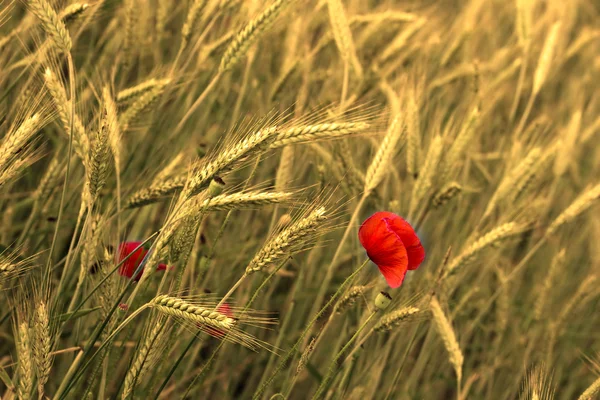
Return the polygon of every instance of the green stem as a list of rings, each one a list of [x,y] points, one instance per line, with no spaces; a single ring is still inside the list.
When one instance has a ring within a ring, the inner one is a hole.
[[[318,293],[313,304],[314,304],[311,314],[315,313],[322,302],[324,298],[336,268],[338,260],[342,253],[343,248],[346,241],[349,236],[350,232],[354,227],[355,222],[358,218],[360,211],[369,193],[365,192],[362,196],[354,211],[343,235],[340,241],[328,268],[327,268],[325,277],[322,282]]]
[[[260,399],[267,387],[272,383],[274,379],[289,361],[296,353],[304,339],[318,319],[322,317],[329,307],[336,301],[346,288],[369,262],[369,259],[366,259],[361,266],[354,271],[340,286],[331,298],[311,320],[292,347],[280,362],[275,370],[266,382],[264,382],[254,394],[252,399]]]
[[[362,331],[379,310],[375,309],[371,314],[357,330],[354,334],[349,340],[335,356],[332,361],[329,367],[327,374],[321,383],[317,391],[313,397],[313,399],[317,399],[323,397],[331,381],[337,373],[340,361],[342,357],[349,347],[351,346]]]

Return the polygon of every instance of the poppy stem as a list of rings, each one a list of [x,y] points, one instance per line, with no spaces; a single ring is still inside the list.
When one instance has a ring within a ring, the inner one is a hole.
[[[318,319],[322,317],[329,307],[333,305],[335,301],[339,298],[346,288],[362,270],[365,266],[369,264],[370,259],[367,258],[340,286],[330,299],[309,322],[304,330],[291,348],[281,360],[274,372],[271,375],[256,391],[253,396],[254,400],[262,398],[262,395],[268,386],[272,383],[274,379],[288,363],[292,357],[296,355],[299,348],[305,337],[310,331],[312,327]]]
[[[316,308],[319,307],[323,300],[332,278],[333,278],[334,272],[346,241],[349,236],[351,230],[355,227],[355,223],[359,215],[363,205],[369,193],[365,191],[355,208],[350,220],[334,254],[329,266],[326,271],[326,274],[322,282],[313,307],[312,313],[316,312]]]
[[[318,399],[323,397],[328,388],[330,383],[337,373],[340,362],[344,354],[354,342],[362,331],[376,314],[379,309],[375,309],[371,314],[357,330],[354,334],[349,340],[335,356],[332,361],[329,367],[327,374],[321,383],[317,391],[313,397],[313,399]]]

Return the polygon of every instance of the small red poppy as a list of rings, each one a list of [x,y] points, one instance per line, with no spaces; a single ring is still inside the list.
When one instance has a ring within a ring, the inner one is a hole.
[[[398,288],[402,283],[407,270],[416,270],[425,258],[425,251],[413,228],[402,217],[390,212],[377,212],[363,222],[359,230],[359,240],[367,252],[368,257],[375,263],[391,288]]]
[[[143,242],[124,242],[119,245],[117,262],[119,263],[125,259],[129,255],[130,255],[119,268],[119,274],[126,277],[131,278],[135,271],[146,256],[148,252],[148,249],[140,246]],[[159,264],[156,270],[166,270],[167,266],[164,264]],[[142,275],[143,270],[133,279],[138,282]]]
[[[226,333],[222,330],[217,328],[209,327],[204,326],[200,324],[197,324],[197,327],[202,329],[205,332],[214,337],[218,338],[222,338]],[[227,316],[227,317],[234,318],[234,314],[229,304],[225,303],[217,307],[217,311]]]

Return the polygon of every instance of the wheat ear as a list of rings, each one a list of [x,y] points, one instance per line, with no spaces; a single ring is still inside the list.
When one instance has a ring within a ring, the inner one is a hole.
[[[203,201],[200,206],[203,210],[210,211],[216,211],[229,210],[247,207],[263,206],[264,205],[282,203],[288,201],[292,198],[293,194],[285,192],[271,192],[251,191],[249,192],[245,192],[221,195],[210,198]]]
[[[88,180],[88,188],[91,199],[93,201],[98,198],[99,193],[105,185],[107,176],[109,160],[109,129],[105,113],[105,115],[101,120],[99,129],[95,133],[90,144],[91,148],[90,156],[88,162],[87,174]]]
[[[452,199],[461,193],[462,189],[462,186],[456,182],[452,181],[442,187],[432,199],[432,205],[434,209],[440,208]]]
[[[69,53],[72,46],[71,38],[64,23],[49,3],[44,0],[30,0],[28,4],[30,9],[40,20],[45,31],[52,39],[59,50],[65,53]]]
[[[122,90],[117,93],[116,99],[117,103],[122,104],[130,102],[137,99],[143,95],[157,88],[164,87],[170,83],[170,79],[158,79],[152,78],[148,80],[143,82],[142,82],[137,85]]]
[[[20,399],[25,400],[29,399],[33,387],[34,371],[32,360],[31,340],[29,333],[29,326],[25,321],[18,324],[18,335],[15,342],[17,351],[18,361],[18,370],[19,378],[17,386],[17,392]]]
[[[410,206],[410,215],[414,215],[421,202],[433,186],[433,181],[436,173],[442,156],[443,144],[443,140],[441,136],[435,136],[431,143],[427,154],[425,163],[417,180],[413,188]]]
[[[353,306],[358,298],[364,295],[364,293],[367,288],[366,286],[353,286],[346,292],[344,296],[340,298],[340,299],[336,304],[334,308],[334,313],[341,314],[349,308]]]
[[[407,150],[407,172],[416,179],[418,176],[420,167],[419,163],[421,158],[420,154],[421,150],[421,138],[420,123],[419,108],[414,90],[409,90],[407,101]]]
[[[62,9],[59,16],[64,23],[68,24],[81,16],[90,6],[88,3],[76,2],[69,5]]]
[[[246,268],[246,274],[251,274],[262,270],[268,265],[276,263],[286,255],[298,250],[305,246],[305,241],[310,238],[313,238],[328,217],[324,207],[318,207],[306,216],[282,231],[266,243],[264,247],[257,253]]]
[[[127,202],[127,208],[134,208],[153,203],[165,197],[173,194],[182,189],[185,185],[187,178],[185,177],[175,177],[177,178],[168,179],[162,182],[158,182],[151,186],[137,192],[130,197]]]
[[[479,238],[467,248],[457,257],[451,261],[446,271],[445,276],[450,276],[458,272],[462,268],[475,261],[482,251],[497,244],[503,240],[516,234],[521,233],[521,227],[516,222],[511,222],[500,225]]]
[[[404,132],[404,128],[399,116],[395,116],[392,121],[384,138],[379,148],[366,172],[364,192],[369,193],[373,191],[379,184],[385,175],[396,151]]]
[[[237,163],[243,160],[253,152],[260,151],[272,141],[277,128],[273,127],[257,131],[247,136],[242,140],[235,144],[228,147],[211,160],[207,161],[202,161],[195,167],[184,191],[184,198],[190,197],[199,193],[210,181],[213,177],[222,172],[228,171]]]
[[[455,334],[451,325],[444,313],[437,298],[433,295],[430,305],[434,323],[439,334],[450,357],[450,361],[453,366],[456,373],[458,385],[460,389],[460,383],[462,380],[462,370],[464,359]]]
[[[357,55],[348,19],[343,5],[341,0],[327,0],[329,15],[333,33],[336,44],[344,61],[350,64],[359,78],[363,77],[363,70]]]
[[[68,135],[72,135],[73,148],[77,154],[85,164],[89,153],[89,141],[82,123],[76,113],[74,116],[73,127],[74,135],[71,131],[71,104],[67,97],[65,90],[62,84],[51,70],[47,68],[44,74],[44,79],[48,90],[53,100],[63,127]]]
[[[553,60],[557,42],[558,41],[561,25],[561,21],[555,23],[551,26],[538,61],[538,65],[534,74],[532,94],[533,92],[533,96],[537,95],[547,78],[550,70],[551,65]]]
[[[300,143],[344,137],[356,134],[364,133],[370,129],[370,124],[363,122],[352,122],[342,123],[327,123],[293,127],[278,131],[273,142],[270,146],[271,149],[282,147],[286,145]]]
[[[169,79],[163,79],[160,83],[148,90],[137,98],[119,117],[119,124],[123,132],[126,131],[131,123],[133,123],[139,116],[143,112],[153,104],[163,93],[168,85],[172,81]]]
[[[561,249],[553,258],[549,268],[548,269],[545,278],[537,296],[537,299],[534,306],[534,316],[536,320],[540,320],[545,311],[553,281],[563,265],[565,257],[565,249]]]
[[[202,10],[206,3],[206,0],[193,0],[190,5],[186,19],[181,31],[182,37],[182,43],[181,47],[185,48],[188,42],[194,27]]]
[[[52,361],[51,352],[51,346],[50,323],[47,307],[45,301],[39,301],[34,311],[33,336],[33,345],[32,345],[37,374],[38,384],[38,391],[40,398],[43,398],[44,387],[50,375]]]
[[[409,307],[404,307],[389,314],[380,319],[380,321],[375,325],[373,329],[377,332],[383,332],[388,331],[400,325],[413,319],[418,315],[421,314],[421,310],[419,308],[411,306],[407,306]]]
[[[598,378],[579,396],[578,400],[591,400],[595,398],[600,392],[600,378]]]
[[[145,339],[141,344],[137,351],[134,359],[126,375],[125,380],[124,387],[122,395],[122,399],[127,399],[131,397],[136,383],[141,380],[142,370],[153,361],[150,355],[153,349],[159,347],[157,340],[162,331],[166,329],[164,322],[159,317],[151,330],[146,334]]]
[[[574,202],[557,217],[550,225],[547,230],[547,235],[552,235],[563,225],[571,221],[584,212],[593,206],[600,197],[600,184],[597,184],[586,191],[576,198]]]
[[[293,0],[276,0],[258,16],[247,24],[233,39],[225,51],[220,63],[219,73],[222,73],[232,68],[239,60],[245,56],[250,46],[256,42],[259,37],[267,30],[286,6],[290,4]]]

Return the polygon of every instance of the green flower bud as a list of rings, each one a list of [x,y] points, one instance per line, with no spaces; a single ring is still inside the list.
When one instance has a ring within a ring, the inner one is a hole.
[[[384,310],[388,307],[392,300],[392,297],[386,292],[381,291],[377,296],[375,300],[375,306],[380,310]]]

